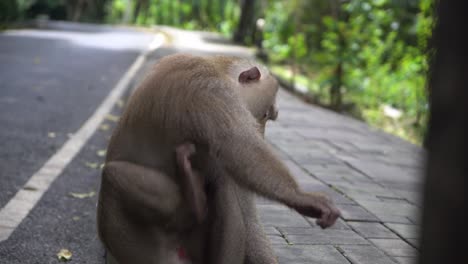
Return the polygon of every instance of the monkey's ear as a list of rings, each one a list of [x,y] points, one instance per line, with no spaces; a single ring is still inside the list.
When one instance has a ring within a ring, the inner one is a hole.
[[[253,81],[257,81],[260,79],[261,75],[261,74],[258,68],[257,67],[253,67],[248,70],[241,72],[238,79],[240,83],[248,83]]]

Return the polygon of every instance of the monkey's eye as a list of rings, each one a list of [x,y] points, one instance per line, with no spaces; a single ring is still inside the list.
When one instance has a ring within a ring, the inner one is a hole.
[[[263,119],[268,119],[270,115],[270,112],[269,114],[270,111],[268,111],[264,114]]]

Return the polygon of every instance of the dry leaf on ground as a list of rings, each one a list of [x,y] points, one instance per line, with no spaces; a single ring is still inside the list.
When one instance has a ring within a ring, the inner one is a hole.
[[[99,128],[100,130],[105,131],[109,130],[110,126],[107,124],[101,124]]]
[[[69,195],[75,198],[83,199],[86,198],[93,197],[95,194],[95,192],[93,191],[86,193],[78,193],[70,192]]]
[[[106,150],[99,150],[96,152],[99,157],[104,157],[106,154]]]
[[[61,261],[67,261],[71,260],[72,256],[71,250],[70,252],[68,249],[61,249],[57,254],[57,258]]]
[[[85,166],[93,169],[97,169],[99,165],[97,162],[85,162]]]
[[[105,118],[110,121],[114,122],[118,122],[119,118],[120,117],[115,115],[109,114],[105,116]]]

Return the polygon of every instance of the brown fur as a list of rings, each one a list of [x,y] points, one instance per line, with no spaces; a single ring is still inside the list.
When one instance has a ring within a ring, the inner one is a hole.
[[[168,261],[174,258],[178,246],[186,247],[192,263],[204,263],[204,240],[208,239],[208,257],[212,263],[242,263],[244,259],[248,263],[273,263],[261,261],[275,261],[256,218],[254,205],[249,190],[287,205],[308,216],[319,218],[318,223],[324,227],[331,226],[339,215],[338,211],[328,199],[318,194],[309,194],[301,192],[285,166],[271,151],[262,137],[266,120],[276,118],[274,102],[278,87],[275,79],[259,66],[261,74],[260,80],[247,83],[238,83],[239,74],[256,65],[250,61],[226,57],[198,57],[187,55],[174,55],[162,59],[131,97],[126,109],[110,142],[102,179],[98,210],[98,227],[100,236],[106,247],[120,263],[183,263]],[[196,170],[200,170],[207,184],[208,221],[198,224],[182,190],[184,183],[175,160],[174,150],[187,142],[193,143],[196,149],[193,164]],[[269,114],[265,119],[265,109],[269,109]]]

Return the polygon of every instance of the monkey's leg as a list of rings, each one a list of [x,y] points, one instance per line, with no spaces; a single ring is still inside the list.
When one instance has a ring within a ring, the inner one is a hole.
[[[245,254],[246,236],[245,224],[243,220],[242,212],[240,207],[236,188],[238,186],[229,178],[224,176],[224,179],[216,182],[208,192],[210,199],[209,215],[211,220],[211,224],[209,228],[208,257],[208,263],[213,264],[240,264],[244,263]]]
[[[246,229],[246,258],[244,264],[278,264],[276,257],[268,239],[258,218],[257,211],[254,201],[254,194],[247,190],[238,187],[238,191],[240,199],[240,204]]]
[[[181,192],[179,187],[176,182],[166,175],[154,169],[146,167],[136,164],[124,161],[110,161],[105,166],[103,172],[101,192],[106,192],[107,188],[113,188],[107,192],[109,193],[113,192],[117,194],[119,198],[129,205],[138,205],[138,208],[142,210],[147,209],[156,214],[163,217],[167,217],[173,214],[178,208],[182,202]],[[105,199],[105,195],[100,196]]]
[[[173,263],[168,260],[177,257],[177,248],[180,242],[177,237],[171,236],[158,228],[175,228],[179,230],[193,225],[194,220],[183,200],[179,186],[167,175],[154,169],[128,162],[120,161],[111,161],[106,164],[103,173],[98,210],[98,228],[100,237],[108,251],[109,260],[123,264],[132,263]],[[141,223],[151,223],[157,228],[147,229]],[[133,219],[143,220],[136,223]]]

